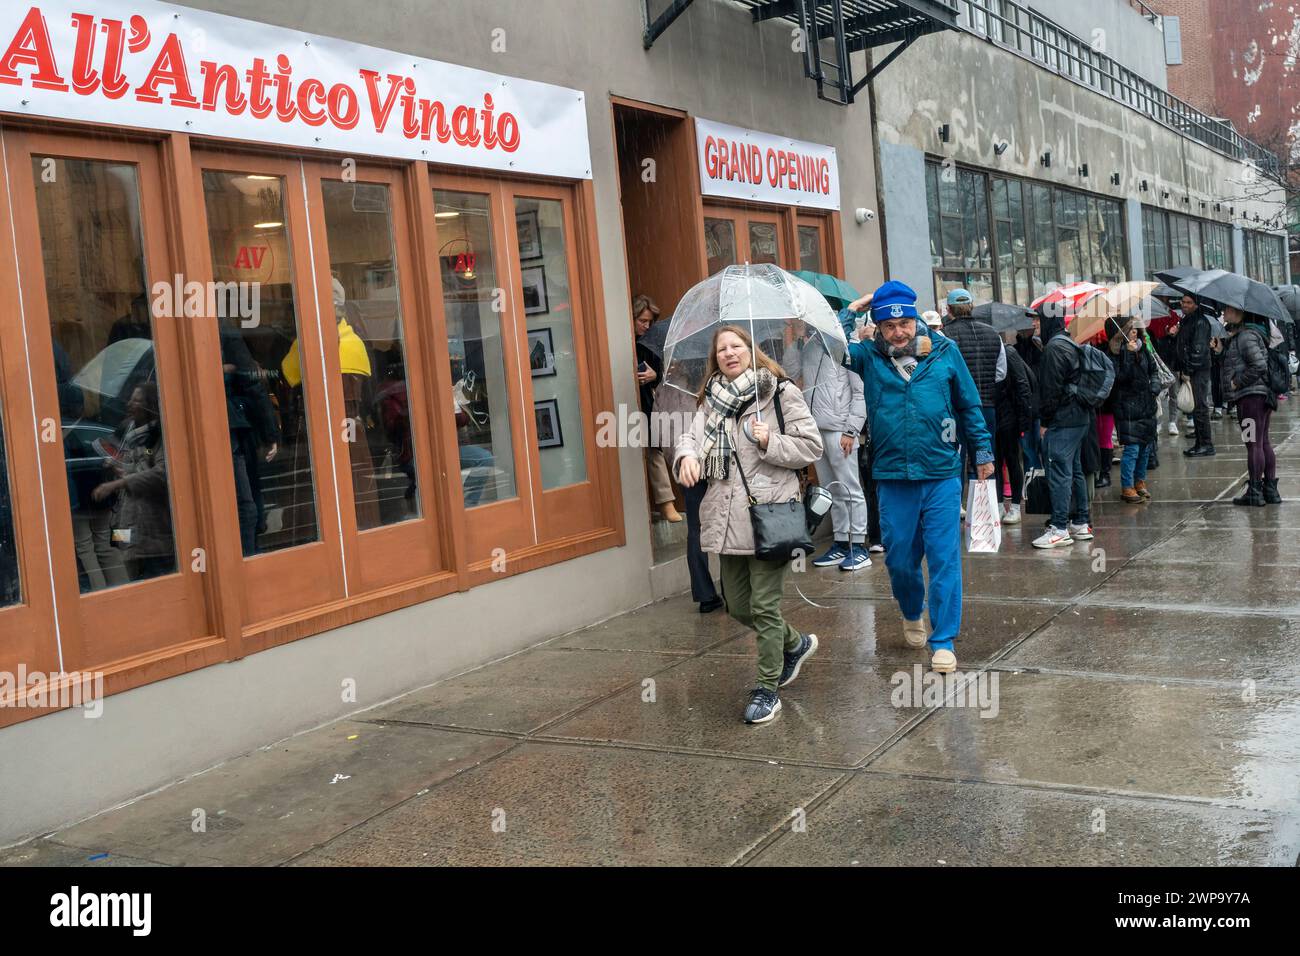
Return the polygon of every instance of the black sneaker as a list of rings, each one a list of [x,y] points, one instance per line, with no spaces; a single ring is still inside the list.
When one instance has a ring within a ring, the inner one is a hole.
[[[752,692],[750,701],[745,710],[743,718],[746,724],[756,724],[768,722],[774,718],[781,709],[781,705],[777,692],[760,687]]]
[[[799,647],[794,651],[784,653],[784,665],[778,686],[783,687],[789,684],[798,676],[802,663],[815,652],[818,646],[818,640],[815,634],[802,635]]]
[[[699,614],[708,614],[721,608],[724,604],[723,599],[719,596],[713,597],[715,598],[705,601],[699,603]]]

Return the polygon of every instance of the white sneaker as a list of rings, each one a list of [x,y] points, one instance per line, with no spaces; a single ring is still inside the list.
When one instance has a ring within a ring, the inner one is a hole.
[[[1040,549],[1050,549],[1063,546],[1072,545],[1074,541],[1067,531],[1049,527],[1043,535],[1032,542],[1033,546]]]
[[[1091,526],[1087,524],[1077,525],[1070,523],[1067,527],[1068,533],[1073,539],[1083,541],[1092,540],[1094,537]]]
[[[1169,422],[1167,428],[1167,433],[1172,436],[1179,436],[1179,430],[1177,424],[1173,422]]]
[[[1021,522],[1021,515],[1020,506],[1013,504],[1006,508],[1005,513],[1002,519],[1003,524],[1013,525]]]

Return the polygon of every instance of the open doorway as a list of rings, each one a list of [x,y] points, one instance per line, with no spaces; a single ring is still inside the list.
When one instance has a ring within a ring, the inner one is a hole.
[[[668,322],[681,296],[706,276],[702,222],[703,215],[696,174],[693,124],[684,112],[617,98],[613,100],[614,120],[625,245],[632,298],[647,297],[659,311],[659,322]],[[652,452],[646,455],[646,476],[651,512],[654,563],[660,564],[686,553],[686,522],[667,519],[686,515],[681,490],[673,483],[666,484],[665,464]],[[663,412],[689,409],[693,404],[687,396],[656,381],[653,385],[653,409]],[[664,459],[671,463],[671,429],[661,442]],[[629,307],[629,335],[636,337],[635,319]],[[643,349],[638,349],[638,364],[646,357]]]

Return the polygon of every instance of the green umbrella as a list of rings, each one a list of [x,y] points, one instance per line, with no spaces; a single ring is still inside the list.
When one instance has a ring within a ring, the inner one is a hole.
[[[813,286],[835,309],[843,309],[860,297],[858,291],[846,281],[830,275],[806,271],[795,271],[792,274]]]

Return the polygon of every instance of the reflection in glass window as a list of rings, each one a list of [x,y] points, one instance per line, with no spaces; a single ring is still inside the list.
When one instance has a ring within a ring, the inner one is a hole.
[[[764,263],[779,264],[778,228],[775,224],[763,222],[749,222],[750,262],[755,264]]]
[[[176,572],[177,568],[165,445],[141,225],[137,173],[134,165],[88,160],[52,160],[33,156],[40,234],[75,547],[82,592],[97,591]],[[55,176],[42,176],[46,162],[55,162]]]
[[[821,245],[821,231],[818,227],[800,225],[798,229],[800,249],[800,266],[802,270],[818,273],[824,272]]]
[[[317,370],[300,356],[299,329],[292,278],[292,255],[281,177],[206,170],[203,179],[214,279],[219,283],[233,283],[258,292],[246,300],[258,304],[258,315],[244,320],[237,309],[226,308],[227,317],[218,320],[242,550],[245,556],[286,549],[318,540],[318,528],[304,380]]]
[[[544,491],[586,481],[587,471],[573,311],[573,291],[570,287],[563,207],[560,201],[519,198],[515,199],[515,218],[519,229],[524,310],[526,318],[537,440]],[[539,247],[527,250],[522,239],[527,235],[536,235]],[[522,258],[526,252],[537,252],[533,258]],[[769,224],[751,224],[751,237],[755,227]],[[772,241],[775,245],[775,226],[769,226],[773,230]]]
[[[406,354],[389,191],[386,185],[327,181],[322,182],[335,314],[340,342],[340,357],[350,358],[341,366],[346,416],[353,422],[355,431],[348,443],[358,528],[362,531],[419,517],[420,509],[405,362]]]
[[[21,598],[20,573],[17,556],[16,531],[11,500],[6,439],[4,428],[3,414],[0,414],[0,608],[20,603]]]
[[[435,190],[439,264],[449,344],[453,394],[445,398],[453,413],[457,429],[464,500],[467,508],[517,496],[508,387],[505,376],[502,325],[488,195]],[[527,224],[520,224],[520,240],[525,254],[544,251],[536,234],[526,234]],[[543,294],[543,288],[534,286],[533,294]],[[525,290],[525,311],[530,301]]]
[[[727,266],[737,264],[736,240],[734,223],[731,219],[705,218],[705,241],[709,275],[715,275]]]

